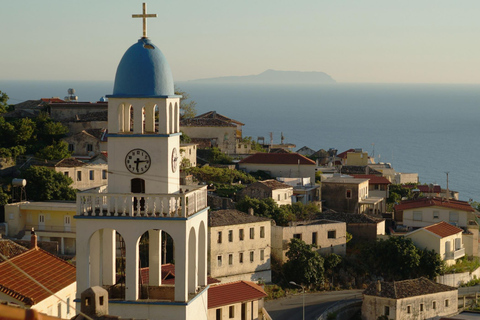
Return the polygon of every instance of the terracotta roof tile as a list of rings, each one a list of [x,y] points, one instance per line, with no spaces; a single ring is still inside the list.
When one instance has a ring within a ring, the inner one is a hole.
[[[349,149],[339,154],[337,154],[337,157],[342,159],[346,159],[347,157],[347,153],[351,152],[355,152],[355,149]]]
[[[374,184],[387,185],[392,183],[387,179],[384,177],[373,175],[363,175],[353,174],[351,175],[355,178],[362,178],[367,179],[369,180],[369,184]]]
[[[27,251],[28,251],[28,249],[10,240],[6,239],[0,239],[0,253],[8,259],[10,259],[14,257]],[[5,261],[1,256],[0,258],[0,262],[1,262]]]
[[[376,296],[397,299],[419,296],[429,294],[458,290],[457,288],[433,282],[427,278],[422,277],[420,278],[401,281],[387,282],[382,281],[380,282],[381,290],[377,291],[377,283],[371,283],[363,293],[365,295]]]
[[[227,210],[210,211],[208,215],[208,226],[213,227],[231,225],[253,223],[265,221],[269,221],[270,219],[263,217],[255,216],[233,209]]]
[[[280,181],[273,179],[267,179],[269,180],[258,181],[258,183],[260,183],[264,185],[273,190],[280,189],[293,189],[293,187]]]
[[[256,153],[244,159],[239,162],[241,164],[250,164],[248,163],[257,164],[284,164],[299,165],[297,164],[306,165],[316,165],[315,161],[312,160],[297,153]]]
[[[211,286],[208,291],[208,309],[216,308],[222,306],[229,305],[246,301],[258,300],[267,296],[263,288],[253,282],[243,281],[234,282],[228,283]]]
[[[420,199],[403,201],[399,204],[395,206],[395,211],[402,211],[410,209],[422,208],[426,207],[437,206],[446,208],[472,212],[476,211],[472,207],[468,202],[450,199],[448,201],[440,198],[422,198]]]
[[[51,295],[11,265],[13,263],[51,291],[55,293],[76,281],[76,270],[74,266],[51,254],[41,249],[36,249],[31,249],[24,253],[16,256],[7,261],[0,263],[0,290],[7,294],[21,296],[23,301],[29,304],[35,304],[47,298]]]
[[[450,224],[446,222],[443,221],[436,224],[435,224],[422,228],[436,234],[442,238],[457,234],[463,232],[463,229],[457,227]]]

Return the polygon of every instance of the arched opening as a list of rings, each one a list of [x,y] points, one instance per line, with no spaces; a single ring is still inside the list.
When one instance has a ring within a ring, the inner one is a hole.
[[[143,108],[144,120],[144,133],[154,133],[155,131],[155,109],[156,105],[154,104],[149,103]]]
[[[89,246],[90,250],[89,259],[89,273],[90,277],[89,282],[89,286],[103,286],[109,293],[110,299],[125,299],[125,243],[123,238],[116,230],[104,228],[98,230],[92,234],[89,240]]]
[[[118,107],[117,111],[118,119],[118,132],[123,132],[124,130],[124,123],[125,119],[124,110],[124,104],[120,104]]]
[[[158,133],[159,131],[159,110],[158,105],[155,105],[154,108],[154,122],[155,132]]]
[[[134,110],[133,106],[130,106],[129,111],[129,130],[127,131],[132,132],[134,131]]]
[[[192,226],[189,233],[188,244],[188,256],[187,254],[188,260],[188,293],[195,293],[197,288],[198,283],[197,264],[197,242],[195,230]]]
[[[173,119],[173,107],[171,102],[169,105],[168,113],[169,125],[168,132],[166,133],[173,133],[174,128]]]
[[[175,283],[174,246],[172,237],[165,231],[157,229],[152,229],[145,232],[140,238],[139,245],[139,288],[141,289],[139,293],[139,299],[169,300],[174,302],[175,292]]]
[[[145,193],[145,180],[140,178],[135,178],[131,179],[131,193],[136,194],[141,194]],[[145,198],[143,197],[133,195],[133,210],[143,212],[145,209]]]
[[[206,228],[205,223],[202,221],[200,224],[198,232],[198,269],[197,267],[198,273],[198,285],[202,287],[207,286],[207,281],[206,276],[207,272],[206,268],[207,264],[206,257],[207,259],[207,249]]]

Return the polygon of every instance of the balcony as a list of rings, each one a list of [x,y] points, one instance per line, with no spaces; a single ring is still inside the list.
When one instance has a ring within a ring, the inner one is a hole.
[[[76,232],[76,228],[71,226],[51,225],[45,224],[46,225],[38,224],[29,224],[27,223],[24,230],[28,233],[34,228],[34,229],[37,233],[40,232],[55,232],[64,233],[62,232],[70,233],[74,233]]]
[[[108,193],[77,193],[77,215],[81,216],[85,216],[146,217],[154,217],[158,218],[169,217],[176,217],[185,218],[194,214],[207,207],[207,186],[188,186],[189,189],[195,189],[175,194],[155,194],[139,193],[135,194],[129,193],[122,194]],[[183,190],[187,187],[183,185]]]
[[[461,249],[457,249],[454,251],[449,252],[445,253],[445,256],[447,260],[455,260],[460,258],[464,256],[465,256],[465,248],[459,248]]]

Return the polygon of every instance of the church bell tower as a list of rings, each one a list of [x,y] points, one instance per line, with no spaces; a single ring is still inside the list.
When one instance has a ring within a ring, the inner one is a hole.
[[[175,95],[172,73],[164,55],[147,37],[146,18],[157,16],[145,13],[147,5],[143,4],[143,14],[132,15],[143,19],[143,36],[125,52],[118,66],[115,78],[113,94],[108,96],[108,187],[106,192],[98,193],[90,192],[77,194],[77,299],[87,287],[101,286],[108,290],[110,314],[128,317],[156,319],[206,319],[207,284],[206,280],[207,240],[207,191],[205,186],[180,186],[179,180],[180,132],[180,96]],[[166,234],[172,242],[174,264],[163,261]],[[148,242],[148,265],[141,265],[139,247],[141,239]],[[174,283],[163,283],[167,268],[174,277]]]

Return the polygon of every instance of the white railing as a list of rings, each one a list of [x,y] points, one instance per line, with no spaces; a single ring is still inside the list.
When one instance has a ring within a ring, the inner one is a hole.
[[[447,259],[455,259],[455,260],[464,256],[465,254],[465,248],[460,248],[462,249],[457,249],[454,251],[449,252],[445,253]]]
[[[194,190],[173,194],[149,194],[138,193],[134,194],[130,193],[77,193],[77,215],[84,216],[120,216],[143,217],[187,217],[207,207],[207,186],[202,186]]]

